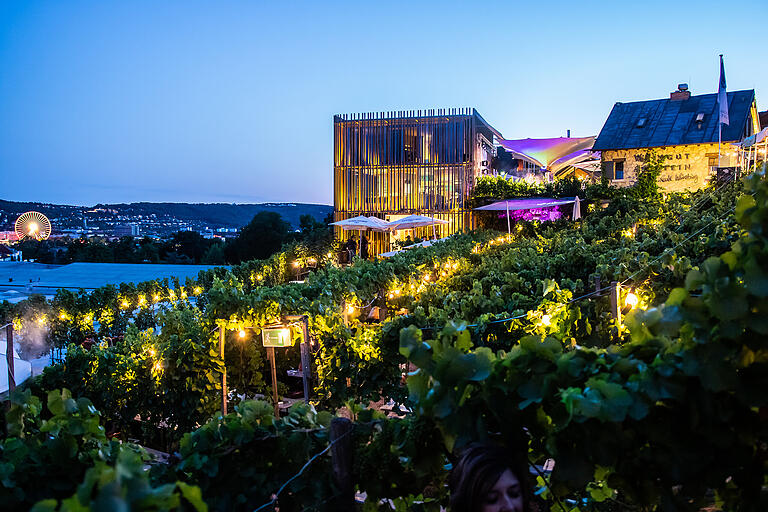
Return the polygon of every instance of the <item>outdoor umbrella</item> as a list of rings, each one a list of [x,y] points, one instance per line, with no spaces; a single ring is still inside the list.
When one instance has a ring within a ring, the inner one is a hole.
[[[516,210],[527,210],[537,208],[543,208],[563,205],[577,202],[578,198],[533,198],[511,199],[500,201],[481,207],[475,208],[475,210],[506,211],[508,228],[508,234],[511,230],[509,212]]]
[[[581,217],[580,204],[580,199],[577,195],[575,198],[572,216],[572,220],[580,219]]]
[[[345,230],[354,230],[363,231],[367,230],[374,231],[387,231],[389,228],[389,223],[376,217],[367,217],[363,215],[331,223],[330,225],[338,226]]]
[[[413,214],[388,223],[388,228],[394,231],[406,229],[415,229],[413,228],[432,226],[433,228],[433,237],[436,238],[436,234],[434,226],[438,224],[448,224],[448,221],[420,215]]]

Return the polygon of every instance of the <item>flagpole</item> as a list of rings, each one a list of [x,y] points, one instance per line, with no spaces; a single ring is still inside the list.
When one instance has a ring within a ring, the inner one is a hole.
[[[722,124],[718,119],[718,172],[721,165],[721,132]]]

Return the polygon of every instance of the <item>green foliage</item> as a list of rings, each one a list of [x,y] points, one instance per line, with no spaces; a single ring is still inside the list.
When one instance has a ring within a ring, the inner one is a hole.
[[[235,407],[235,412],[209,422],[183,438],[180,447],[181,460],[175,468],[176,473],[185,480],[199,485],[207,502],[216,510],[250,510],[269,502],[282,485],[295,475],[310,458],[324,449],[328,442],[328,426],[332,417],[326,412],[316,413],[312,407],[301,404],[294,405],[285,417],[275,421],[272,405],[266,402],[244,401]],[[325,456],[313,462],[310,470],[291,482],[280,495],[278,502],[280,510],[292,511],[324,501],[332,493],[330,458]]]
[[[763,391],[768,385],[768,328],[766,322],[768,287],[763,286],[768,250],[768,183],[760,177],[751,178],[750,195],[743,196],[736,205],[736,219],[746,231],[727,253],[709,258],[686,274],[685,287],[674,290],[663,306],[630,312],[626,320],[632,341],[604,349],[570,348],[555,337],[525,336],[507,352],[491,353],[486,347],[474,348],[462,327],[447,326],[437,339],[422,340],[421,332],[413,327],[401,333],[401,350],[420,370],[408,379],[409,393],[418,413],[436,420],[450,449],[494,434],[528,454],[534,464],[553,457],[557,462],[548,487],[555,495],[585,497],[598,502],[613,499],[615,491],[620,501],[642,507],[697,511],[708,503],[707,492],[713,489],[726,510],[762,510],[767,506],[765,452],[768,436],[762,411],[767,404]]]
[[[159,315],[161,334],[129,328],[124,341],[113,346],[98,346],[88,349],[70,345],[65,361],[47,368],[27,386],[39,393],[65,385],[70,387],[76,396],[88,396],[99,410],[105,411],[105,423],[112,432],[120,433],[123,438],[136,436],[145,443],[163,449],[171,449],[181,436],[204,422],[221,407],[218,398],[220,394],[222,363],[218,355],[217,344],[209,327],[194,310],[172,310]]]
[[[643,156],[643,163],[637,177],[636,181],[629,189],[627,193],[639,199],[653,199],[658,198],[660,194],[658,184],[658,178],[664,166],[664,162],[668,156],[659,154],[654,151],[650,151]]]
[[[709,492],[733,509],[760,503],[765,473],[764,381],[767,347],[765,226],[768,197],[765,182],[755,177],[743,198],[741,184],[663,197],[628,190],[616,192],[608,208],[594,209],[581,223],[525,224],[510,237],[484,232],[456,236],[429,249],[409,251],[386,260],[338,268],[306,245],[295,244],[269,258],[201,274],[198,281],[105,287],[92,294],[61,292],[49,312],[51,335],[63,340],[125,335],[89,349],[70,347],[64,364],[51,367],[29,385],[36,395],[67,385],[75,396],[89,396],[103,411],[107,430],[169,450],[181,436],[181,463],[165,471],[153,470],[164,485],[179,481],[199,484],[207,501],[216,508],[254,508],[271,501],[271,495],[309,460],[327,447],[326,415],[301,406],[276,423],[267,403],[244,402],[232,415],[207,421],[218,410],[220,371],[214,327],[227,329],[225,360],[233,395],[253,396],[264,391],[267,373],[259,330],[290,315],[307,315],[314,354],[314,401],[323,408],[390,398],[401,404],[409,394],[413,417],[394,421],[354,407],[357,471],[370,477],[356,483],[371,497],[366,510],[376,510],[378,499],[392,499],[400,509],[432,509],[444,502],[444,465],[452,451],[472,440],[489,437],[511,444],[538,464],[551,457],[557,462],[554,474],[540,476],[541,494],[554,505],[567,498],[607,511],[618,502],[651,509],[698,510]],[[281,511],[309,505],[321,511],[332,494],[325,453],[289,485],[279,499]],[[614,280],[634,286],[642,304],[619,325],[610,318],[608,296],[590,293]],[[288,383],[284,370],[298,366],[298,345],[278,352],[278,376],[282,387]],[[315,257],[318,268],[301,285],[289,284],[294,261],[305,262]],[[140,306],[139,296],[163,295],[157,309]],[[418,368],[404,388],[400,382],[408,361]],[[389,312],[381,323],[369,318],[375,307]],[[95,500],[101,488],[92,485],[88,494]],[[245,339],[233,334],[245,328]]]
[[[499,176],[482,176],[477,179],[470,201],[473,207],[478,206],[493,199],[498,200],[514,198],[537,197],[563,197],[584,196],[585,191],[589,189],[589,185],[575,177],[571,177],[546,183],[530,183],[526,181],[516,181]]]
[[[0,443],[0,500],[7,509],[25,509],[41,499],[59,499],[69,495],[82,478],[89,467],[100,461],[107,463],[113,462],[122,448],[116,441],[107,441],[104,428],[100,425],[98,412],[86,398],[74,399],[69,391],[65,389],[51,391],[44,397],[45,403],[28,391],[16,393],[12,398],[12,407],[5,417],[5,435]]]
[[[30,511],[35,512],[55,512],[83,511],[104,512],[119,510],[144,511],[184,511],[207,512],[209,506],[203,501],[200,488],[182,482],[178,482],[153,487],[143,466],[144,462],[139,454],[126,450],[121,450],[114,464],[108,464],[102,461],[97,461],[94,466],[86,471],[84,479],[72,496],[63,500],[49,499],[38,502]]]
[[[242,228],[238,237],[228,244],[226,249],[227,259],[231,262],[239,262],[266,258],[278,251],[287,240],[290,226],[278,213],[265,211],[256,214],[249,224]]]

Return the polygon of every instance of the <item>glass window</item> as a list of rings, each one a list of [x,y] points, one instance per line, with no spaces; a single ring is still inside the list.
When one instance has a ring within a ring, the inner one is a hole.
[[[624,179],[624,161],[615,161],[614,164],[615,179],[620,180]]]

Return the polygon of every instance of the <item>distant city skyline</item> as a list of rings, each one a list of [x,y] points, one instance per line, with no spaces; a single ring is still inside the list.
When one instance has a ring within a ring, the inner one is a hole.
[[[333,114],[472,106],[507,138],[597,135],[614,103],[667,97],[679,83],[688,83],[693,95],[717,92],[720,53],[724,54],[728,90],[755,89],[759,110],[768,106],[768,70],[754,30],[748,30],[741,17],[727,17],[722,3],[705,1],[693,4],[570,2],[526,3],[388,2],[384,4],[344,2],[278,4],[238,1],[224,3],[196,1],[26,2],[0,2],[0,199],[81,205],[150,201],[187,202],[297,202],[333,204]],[[768,17],[768,1],[740,3],[739,11],[756,20]]]

